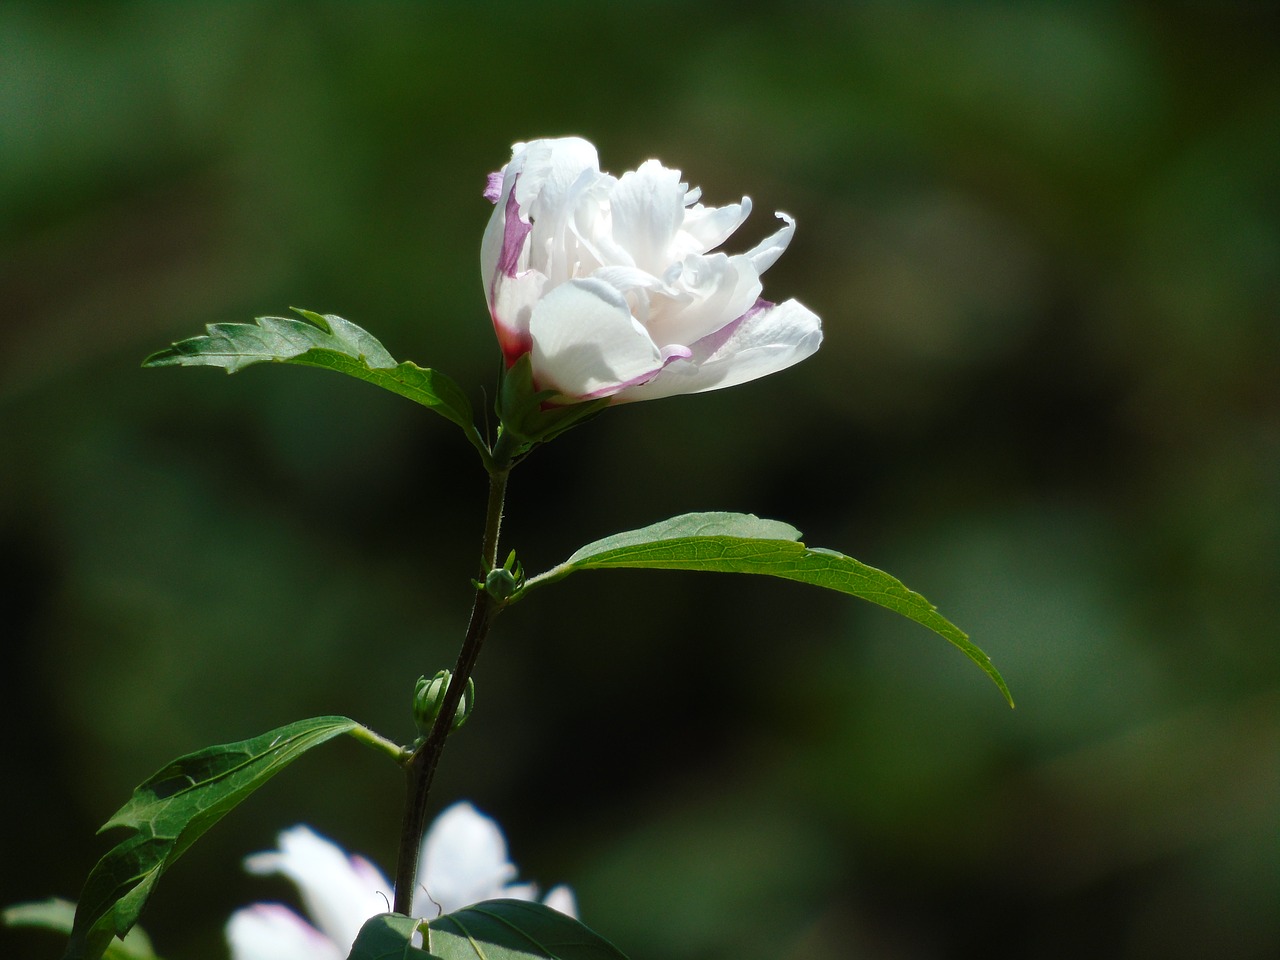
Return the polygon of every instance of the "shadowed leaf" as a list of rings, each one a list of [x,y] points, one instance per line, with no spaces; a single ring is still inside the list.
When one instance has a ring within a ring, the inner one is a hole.
[[[543,904],[516,900],[494,900],[480,903],[430,921],[427,927],[427,945],[431,955],[442,960],[626,960],[625,956],[611,944],[582,923]]]
[[[347,960],[627,960],[623,953],[579,921],[540,903],[505,899],[482,902],[427,922],[396,914],[381,914],[365,922]],[[426,950],[413,946],[411,940],[419,928],[425,931]]]
[[[156,881],[200,836],[277,772],[311,748],[360,727],[353,719],[332,716],[298,721],[245,741],[210,747],[175,760],[136,788],[131,798],[100,830],[123,826],[133,832],[104,855],[89,874],[79,902],[65,960],[96,960],[103,955],[113,936],[124,936],[137,920]]]
[[[403,915],[388,913],[374,916],[364,923],[346,960],[438,960],[425,951],[412,945],[411,940],[422,921]]]
[[[76,904],[60,898],[50,898],[43,901],[17,904],[5,909],[1,915],[5,926],[41,928],[66,935],[71,933]],[[122,939],[112,937],[103,954],[103,960],[157,960],[149,938],[141,928],[136,926]]]

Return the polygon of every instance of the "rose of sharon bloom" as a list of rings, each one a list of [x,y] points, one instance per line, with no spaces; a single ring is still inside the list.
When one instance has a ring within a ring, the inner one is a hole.
[[[751,208],[749,197],[723,207],[705,207],[675,171],[652,159],[617,178],[599,171],[596,149],[584,139],[562,138],[515,144],[511,161],[491,177],[484,195],[496,204],[482,241],[482,272],[494,327],[509,366],[529,352],[536,386],[558,391],[566,401],[606,398],[622,402],[719,389],[777,372],[815,353],[823,339],[819,317],[792,299],[777,305],[761,298],[761,274],[778,259],[794,235],[794,220],[779,212],[783,227],[744,254],[713,252],[746,220]]]
[[[246,861],[247,870],[259,874],[282,873],[297,885],[311,924],[282,904],[260,903],[234,912],[227,925],[226,934],[233,960],[344,960],[366,919],[391,910],[392,886],[376,867],[361,857],[347,855],[341,848],[302,825],[279,834],[279,850],[252,855]],[[430,918],[485,900],[499,898],[537,900],[536,885],[512,883],[518,871],[509,861],[505,839],[497,824],[467,803],[457,803],[441,813],[424,836],[413,915]],[[576,916],[576,905],[570,888],[561,885],[550,890],[543,903],[570,916]]]

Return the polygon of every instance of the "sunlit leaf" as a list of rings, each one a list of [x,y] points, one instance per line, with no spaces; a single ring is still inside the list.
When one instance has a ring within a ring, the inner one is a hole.
[[[206,831],[276,773],[311,748],[361,726],[346,717],[328,716],[299,721],[248,740],[206,748],[173,761],[135,789],[131,798],[101,829],[128,828],[131,834],[104,855],[91,872],[82,891],[65,960],[94,960],[102,956],[113,936],[124,936],[136,921],[158,877]]]
[[[180,365],[221,367],[231,374],[251,365],[267,362],[312,366],[333,370],[379,386],[428,407],[461,427],[471,443],[485,454],[486,448],[474,425],[471,405],[465,393],[454,381],[442,373],[407,362],[398,363],[375,337],[355,324],[335,315],[325,315],[294,308],[300,318],[261,317],[253,324],[228,323],[207,325],[207,334],[178,342],[144,359],[144,368]]]
[[[1010,704],[1014,703],[1004,680],[987,655],[958,628],[940,615],[932,604],[887,573],[832,550],[808,547],[800,541],[800,532],[788,524],[736,513],[696,513],[679,516],[644,528],[618,534],[585,545],[559,566],[526,582],[525,591],[580,570],[617,568],[666,569],[761,574],[807,583],[855,596],[885,607],[931,629],[958,648],[993,680]]]

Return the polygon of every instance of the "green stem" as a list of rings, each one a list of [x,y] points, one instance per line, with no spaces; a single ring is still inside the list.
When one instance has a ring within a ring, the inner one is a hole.
[[[411,754],[410,750],[383,737],[363,725],[358,725],[349,731],[349,735],[355,739],[374,749],[387,754],[402,764],[409,761]]]
[[[407,791],[400,838],[395,883],[394,913],[411,915],[421,841],[425,827],[429,790],[457,709],[493,620],[506,604],[490,595],[483,587],[484,577],[495,567],[506,487],[514,452],[505,435],[500,434],[494,446],[490,470],[489,494],[482,545],[479,581],[464,640],[439,712],[428,735],[412,754],[406,766]]]

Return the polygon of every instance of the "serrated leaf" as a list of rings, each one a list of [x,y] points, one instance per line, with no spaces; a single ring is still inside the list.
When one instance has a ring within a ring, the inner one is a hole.
[[[293,307],[300,318],[261,317],[253,324],[228,323],[207,325],[207,334],[180,341],[144,359],[143,367],[184,365],[221,367],[231,374],[253,364],[272,362],[318,367],[337,371],[394,392],[435,411],[461,427],[471,443],[487,455],[487,450],[474,425],[471,405],[466,395],[454,381],[440,372],[408,362],[397,362],[375,337],[357,325],[335,315],[322,315]]]
[[[61,898],[50,898],[43,901],[18,904],[6,908],[1,915],[5,925],[12,927],[28,927],[41,928],[66,935],[71,933],[76,904]],[[103,953],[103,960],[157,960],[149,938],[140,927],[134,927],[123,939],[113,938]]]
[[[113,936],[124,936],[136,921],[156,881],[200,836],[277,772],[311,748],[361,726],[349,718],[332,716],[298,721],[244,741],[210,747],[175,760],[137,787],[129,801],[100,829],[123,827],[133,832],[104,855],[90,873],[80,899],[65,960],[95,960],[102,955]]]
[[[957,627],[942,617],[931,603],[887,573],[835,551],[808,547],[800,541],[800,532],[788,524],[736,513],[696,513],[679,516],[644,528],[614,535],[584,546],[558,567],[527,581],[525,590],[563,577],[578,570],[618,568],[667,569],[762,574],[811,584],[865,599],[900,614],[934,631],[959,649],[992,679],[1012,707],[1013,701],[1005,681],[988,656]]]
[[[431,955],[439,960],[626,960],[625,956],[610,943],[582,923],[543,904],[516,900],[494,900],[483,902],[430,921],[427,925],[426,944]]]
[[[439,960],[425,951],[412,945],[412,938],[423,921],[399,914],[388,913],[374,916],[364,923],[346,960]]]

